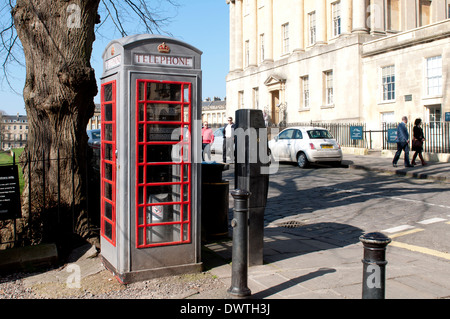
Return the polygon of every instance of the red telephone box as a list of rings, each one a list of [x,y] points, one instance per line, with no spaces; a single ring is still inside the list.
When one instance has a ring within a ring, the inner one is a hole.
[[[101,178],[101,253],[106,266],[115,273],[120,280],[125,283],[165,275],[201,271],[200,246],[200,223],[201,161],[197,160],[201,155],[201,52],[192,46],[172,38],[150,35],[138,35],[112,41],[107,47],[103,55],[104,63],[101,91],[102,125]]]

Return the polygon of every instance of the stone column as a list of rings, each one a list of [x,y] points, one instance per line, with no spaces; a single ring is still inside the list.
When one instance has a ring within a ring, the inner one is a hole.
[[[341,30],[342,34],[348,34],[352,32],[352,0],[341,0]]]
[[[326,16],[327,18],[326,5],[326,0],[316,0],[317,6],[316,16],[317,16],[316,26],[317,30],[317,39],[316,43],[319,44],[326,44],[327,40],[327,26],[328,22]]]
[[[435,23],[446,19],[446,15],[448,10],[447,5],[445,0],[436,0],[432,2],[431,9],[431,23]]]
[[[258,19],[257,0],[249,0],[250,2],[250,16],[251,22],[249,26],[250,30],[250,34],[249,43],[250,47],[249,60],[249,67],[253,66],[257,66],[258,46],[257,47],[258,41]]]
[[[243,38],[243,13],[242,0],[235,0],[235,32],[234,30],[235,38],[235,71],[243,70],[243,45],[244,47]]]
[[[229,41],[230,46],[229,57],[230,61],[228,62],[230,63],[229,68],[230,72],[235,70],[235,61],[236,63],[235,52],[236,48],[235,43],[236,39],[235,32],[235,1],[233,0],[227,0],[227,4],[229,5],[229,26],[230,30]]]
[[[402,18],[401,19],[402,23],[401,30],[405,31],[416,28],[417,26],[417,11],[416,0],[402,0],[401,3],[401,14]]]
[[[370,11],[370,34],[373,35],[382,35],[386,34],[385,21],[385,1],[383,0],[371,0]]]
[[[265,26],[266,24],[265,35],[266,42],[265,45],[265,61],[269,61],[273,62],[273,0],[265,0],[265,9],[264,7],[266,17],[266,21]]]
[[[305,45],[304,36],[305,32],[304,19],[304,0],[296,0],[295,3],[295,16],[296,16],[295,20],[297,21],[298,25],[296,34],[298,34],[297,43],[295,43],[295,49],[292,51],[296,52],[300,51],[304,51]]]
[[[366,1],[364,0],[353,0],[353,5],[352,11],[353,17],[352,22],[353,26],[352,33],[368,33],[368,28],[366,22],[366,14],[367,10]]]

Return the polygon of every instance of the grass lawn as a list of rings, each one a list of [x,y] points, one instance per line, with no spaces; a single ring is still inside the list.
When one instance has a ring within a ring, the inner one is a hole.
[[[0,151],[0,165],[11,164],[13,164],[13,158],[10,151],[6,152],[2,151]],[[20,192],[22,193],[24,184],[23,177],[22,169],[20,165],[18,165],[19,177]],[[24,149],[23,148],[19,148],[17,149],[12,149],[13,153],[14,151],[16,164],[17,164],[19,160],[19,156],[20,156]]]

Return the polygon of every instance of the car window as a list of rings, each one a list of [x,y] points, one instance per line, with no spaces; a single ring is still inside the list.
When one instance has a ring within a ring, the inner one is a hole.
[[[279,139],[292,139],[293,137],[294,130],[286,130],[282,132],[279,135]]]
[[[214,134],[215,137],[222,136],[223,136],[223,129],[219,129],[215,131]]]
[[[308,134],[311,139],[318,139],[329,138],[333,138],[333,136],[326,130],[310,130],[306,132],[308,133]]]
[[[302,132],[299,130],[295,130],[294,135],[294,139],[303,139]]]
[[[93,131],[91,132],[92,136],[92,139],[95,140],[99,140],[101,136],[101,135],[100,131]]]

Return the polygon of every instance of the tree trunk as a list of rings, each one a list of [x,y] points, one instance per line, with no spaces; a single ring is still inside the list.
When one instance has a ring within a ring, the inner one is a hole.
[[[62,244],[75,233],[87,240],[92,236],[88,228],[85,200],[85,191],[87,183],[85,171],[87,162],[87,125],[94,112],[94,97],[97,93],[97,87],[93,69],[90,64],[93,42],[95,38],[94,29],[97,19],[99,0],[18,0],[12,12],[16,29],[24,49],[26,64],[26,82],[23,92],[29,127],[28,143],[22,157],[22,162],[30,162],[23,165],[25,185],[22,197],[22,209],[23,219],[18,225],[18,234],[23,243],[32,244],[51,241]],[[61,159],[58,175],[58,152]]]

